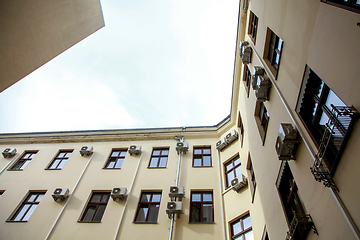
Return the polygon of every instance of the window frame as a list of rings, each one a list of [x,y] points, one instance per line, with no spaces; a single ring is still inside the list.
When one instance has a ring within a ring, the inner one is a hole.
[[[240,112],[238,114],[238,125],[239,131],[240,143],[240,147],[243,147],[244,131],[244,126],[242,118]]]
[[[254,170],[253,165],[250,154],[250,152],[248,156],[247,169],[248,174],[251,184],[249,184],[251,192],[252,198],[252,203],[254,202],[254,198],[257,184]]]
[[[249,94],[251,86],[250,87],[252,78],[251,72],[249,68],[245,63],[244,65],[244,71],[243,78],[243,82],[245,86],[245,90],[246,92],[247,98],[249,98]]]
[[[47,191],[29,191],[26,196],[22,201],[17,207],[6,222],[28,222],[28,221],[38,206],[45,195]],[[26,205],[30,205],[23,213],[22,211]],[[28,201],[35,195],[36,195],[34,199],[32,201]],[[14,220],[17,219],[20,214],[21,214],[20,220]],[[28,217],[26,216],[28,215],[30,211],[32,211]],[[27,217],[25,221],[24,218]],[[38,200],[39,198],[40,196],[40,200]],[[32,207],[35,206],[35,208]]]
[[[148,166],[148,168],[154,169],[159,168],[166,168],[169,156],[170,150],[169,152],[169,147],[165,147],[161,148],[153,148],[153,149]],[[164,157],[166,156],[166,161],[165,166],[160,166],[162,156],[163,157]],[[157,162],[156,167],[151,166],[152,164],[153,158],[158,158]],[[156,151],[160,151],[159,155],[154,155],[155,150]],[[167,151],[167,155],[163,155],[162,154],[163,151]]]
[[[120,149],[116,148],[117,149],[112,149],[110,154],[103,168],[104,169],[121,169],[127,154],[127,150],[129,149],[119,148]],[[119,156],[113,156],[114,151],[115,152],[119,152],[118,155]],[[121,162],[121,163],[120,167],[116,167],[119,162]],[[112,163],[114,163],[113,167],[109,167],[109,165]],[[123,157],[122,155],[125,151],[125,155]]]
[[[264,53],[264,57],[265,62],[268,66],[274,76],[276,81],[278,76],[279,68],[281,60],[282,50],[283,52],[284,41],[276,34],[269,28],[267,28],[266,40],[265,44]],[[279,47],[280,44],[280,49]]]
[[[24,169],[31,161],[36,155],[38,152],[38,150],[33,150],[29,151],[25,151],[18,160],[14,162],[8,170],[9,171],[23,171]],[[32,158],[27,157],[26,158],[27,154],[31,154],[30,157]],[[22,162],[21,165],[18,164],[21,162]],[[20,166],[18,167],[17,167],[18,165]]]
[[[356,0],[349,0],[347,4],[346,2],[339,0],[321,0],[321,2],[337,7],[348,10],[349,11],[357,13],[360,13],[360,4],[356,4]]]
[[[251,10],[250,12],[249,23],[248,30],[248,34],[255,45],[256,44],[256,40],[258,25],[258,18]]]
[[[201,167],[212,167],[211,147],[212,146],[203,146],[205,147],[194,146],[193,149],[193,156],[192,167],[196,167],[194,168]],[[210,157],[210,165],[206,166],[204,166],[204,156],[206,156]],[[201,158],[201,164],[200,166],[196,166],[194,165],[195,161],[195,157],[197,159]],[[201,153],[199,154],[195,154],[195,150],[201,150]],[[204,153],[204,150],[208,150],[211,152],[209,153]]]
[[[47,167],[45,170],[62,170],[62,169],[69,158],[73,152],[73,150],[59,150],[58,154],[57,154]],[[52,166],[57,160],[60,160],[57,165],[56,168],[51,168]],[[64,153],[65,153],[64,157],[60,157],[60,154]],[[64,164],[61,165],[61,164],[64,160],[65,161]],[[70,153],[71,154],[67,157],[65,156]],[[61,168],[57,168],[60,166],[61,166]]]
[[[162,195],[162,191],[155,190],[157,191],[141,191],[141,192],[137,208],[136,212],[133,222],[134,223],[156,224],[158,222],[159,212],[161,201]],[[151,207],[151,206],[155,206],[157,208],[156,221],[149,221],[149,214]],[[139,216],[140,212],[140,211],[142,208],[146,208],[146,205],[148,210],[147,210],[145,218],[145,221],[141,221],[137,220]],[[147,195],[145,194],[151,194],[150,201],[142,201],[143,197],[143,195]],[[160,200],[158,201],[152,201],[154,196],[155,195],[160,195]]]
[[[270,118],[269,112],[267,110],[264,102],[258,102],[256,103],[255,112],[255,119],[263,145],[265,144],[266,135],[269,124]]]
[[[230,234],[231,240],[234,240],[242,236],[242,239],[244,239],[246,234],[252,231],[253,232],[251,220],[250,215],[251,214],[247,213],[243,215],[239,217],[238,217],[230,222],[229,221],[230,229]],[[234,225],[240,223],[240,225],[243,230],[235,234],[234,231]],[[249,218],[250,220],[251,226],[245,229],[244,228],[244,220],[246,219]]]
[[[215,223],[214,218],[214,197],[213,190],[191,190],[190,193],[190,200],[189,219],[189,223]],[[204,222],[204,217],[203,219],[204,211],[204,206],[202,206],[206,204],[211,204],[211,215],[212,221],[210,221]],[[199,221],[194,221],[193,214],[194,214],[194,210],[193,209],[195,204],[199,204],[200,203],[201,204],[199,214]],[[193,201],[193,194],[201,194],[201,200],[199,201]],[[204,194],[211,194],[211,201],[202,200],[204,199]]]
[[[101,223],[101,220],[104,214],[108,203],[110,198],[110,191],[92,191],[90,196],[78,221],[80,223]],[[96,206],[93,214],[91,220],[92,221],[84,220],[91,206],[95,206],[94,205]],[[105,207],[102,211],[100,218],[100,220],[94,220],[99,211],[99,207],[105,205]],[[100,202],[91,201],[96,194],[102,194],[100,198]],[[107,201],[105,202],[101,201],[104,195],[108,195],[107,197]]]
[[[239,169],[241,170],[241,174],[243,174],[242,166],[241,161],[239,154],[237,154],[229,160],[224,163],[225,182],[225,184],[227,190],[230,186],[231,188],[231,181],[236,177],[238,177],[236,173],[236,170]],[[230,173],[233,172],[234,178],[232,178],[229,182],[228,174]],[[232,164],[232,168],[229,170],[227,170],[227,166],[229,165]],[[235,163],[238,159],[240,160],[239,164],[235,164]]]

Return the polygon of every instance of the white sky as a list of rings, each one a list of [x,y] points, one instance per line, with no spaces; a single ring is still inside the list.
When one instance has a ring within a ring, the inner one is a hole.
[[[101,0],[105,23],[105,27],[93,34],[32,73],[0,94],[0,133],[61,131],[139,128],[197,126],[209,126],[217,124],[229,114],[230,110],[238,15],[238,0],[183,0],[179,1],[163,0]]]

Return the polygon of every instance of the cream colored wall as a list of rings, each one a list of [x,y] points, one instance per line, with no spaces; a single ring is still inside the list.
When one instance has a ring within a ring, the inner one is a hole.
[[[0,30],[1,34],[0,43],[0,57],[1,61],[0,68],[0,92],[4,90],[53,58],[104,26],[103,17],[99,0],[36,0],[28,1],[0,1]]]

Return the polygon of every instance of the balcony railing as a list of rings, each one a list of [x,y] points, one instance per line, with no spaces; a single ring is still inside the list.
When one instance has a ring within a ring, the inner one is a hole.
[[[310,215],[311,214],[295,214],[294,212],[294,217],[291,223],[290,228],[285,239],[286,240],[295,240],[293,239],[300,240],[305,240],[310,230],[313,229],[314,233],[318,234],[317,230],[314,224]]]

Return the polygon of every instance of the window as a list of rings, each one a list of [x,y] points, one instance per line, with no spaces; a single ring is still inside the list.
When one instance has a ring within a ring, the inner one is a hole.
[[[255,112],[255,116],[256,124],[257,124],[261,139],[262,139],[264,145],[265,141],[265,138],[268,125],[269,121],[269,115],[264,103],[262,102],[257,102],[256,105]]]
[[[127,150],[113,150],[106,164],[105,169],[119,169],[121,168],[127,152]]]
[[[0,196],[2,196],[5,191],[6,190],[0,190]]]
[[[332,132],[329,143],[324,155],[325,162],[330,169],[330,173],[333,174],[338,164],[347,142],[351,134],[354,125],[360,114],[353,107],[347,107],[343,101],[307,66],[306,67],[297,105],[296,111],[307,128],[310,134],[318,145],[320,145],[324,133]],[[334,121],[328,121],[333,117]]]
[[[231,239],[236,240],[254,240],[254,238],[252,228],[251,220],[249,215],[247,215],[243,217],[231,223],[230,222],[231,228]]]
[[[355,12],[360,13],[360,0],[321,0],[321,1],[329,4],[335,6],[345,9]]]
[[[56,157],[52,162],[47,169],[58,169],[58,170],[62,169],[62,168],[70,156],[73,151],[74,150],[69,150],[71,151],[60,151]]]
[[[23,170],[29,163],[36,154],[38,152],[25,152],[22,156],[10,169],[11,170]]]
[[[255,43],[257,31],[258,25],[258,18],[251,10],[250,13],[250,19],[249,24],[248,33],[250,36],[253,42]]]
[[[236,157],[225,164],[226,185],[226,187],[230,187],[231,186],[231,182],[234,178],[239,176],[244,173],[242,171],[240,157],[238,156]]]
[[[44,197],[45,193],[46,192],[30,192],[24,201],[16,212],[10,219],[10,221],[19,222],[27,222],[28,220],[35,210],[43,197]]]
[[[244,81],[247,97],[248,99],[249,95],[251,81],[251,76],[252,78],[250,70],[246,64],[244,64],[244,76],[243,83]]]
[[[264,228],[263,235],[261,239],[262,240],[269,240],[268,231],[267,233],[266,225]]]
[[[277,79],[277,75],[278,73],[281,55],[282,50],[283,46],[283,40],[278,37],[275,33],[268,28],[267,31],[267,35],[265,47],[264,58],[269,66],[276,79]]]
[[[212,166],[211,157],[211,148],[209,147],[194,147],[193,156],[193,167],[210,167]]]
[[[101,222],[102,217],[104,213],[110,196],[110,192],[93,192],[91,197],[82,216],[80,221],[78,222]]]
[[[166,168],[169,151],[169,148],[164,148],[162,149],[153,149],[153,150],[149,165],[148,167],[151,168]]]
[[[257,184],[255,175],[252,162],[251,159],[250,154],[249,154],[247,166],[248,173],[249,179],[250,177],[250,182],[249,186],[251,191],[252,197],[252,202],[254,201],[254,197]]]
[[[134,223],[156,223],[158,215],[161,198],[161,192],[142,192],[138,206],[136,215]]]
[[[212,191],[191,191],[190,208],[190,222],[195,223],[212,223],[214,222],[213,201],[213,195]]]
[[[241,147],[243,146],[243,142],[244,128],[242,119],[240,114],[239,112],[238,119],[238,124],[240,141],[240,145]]]

